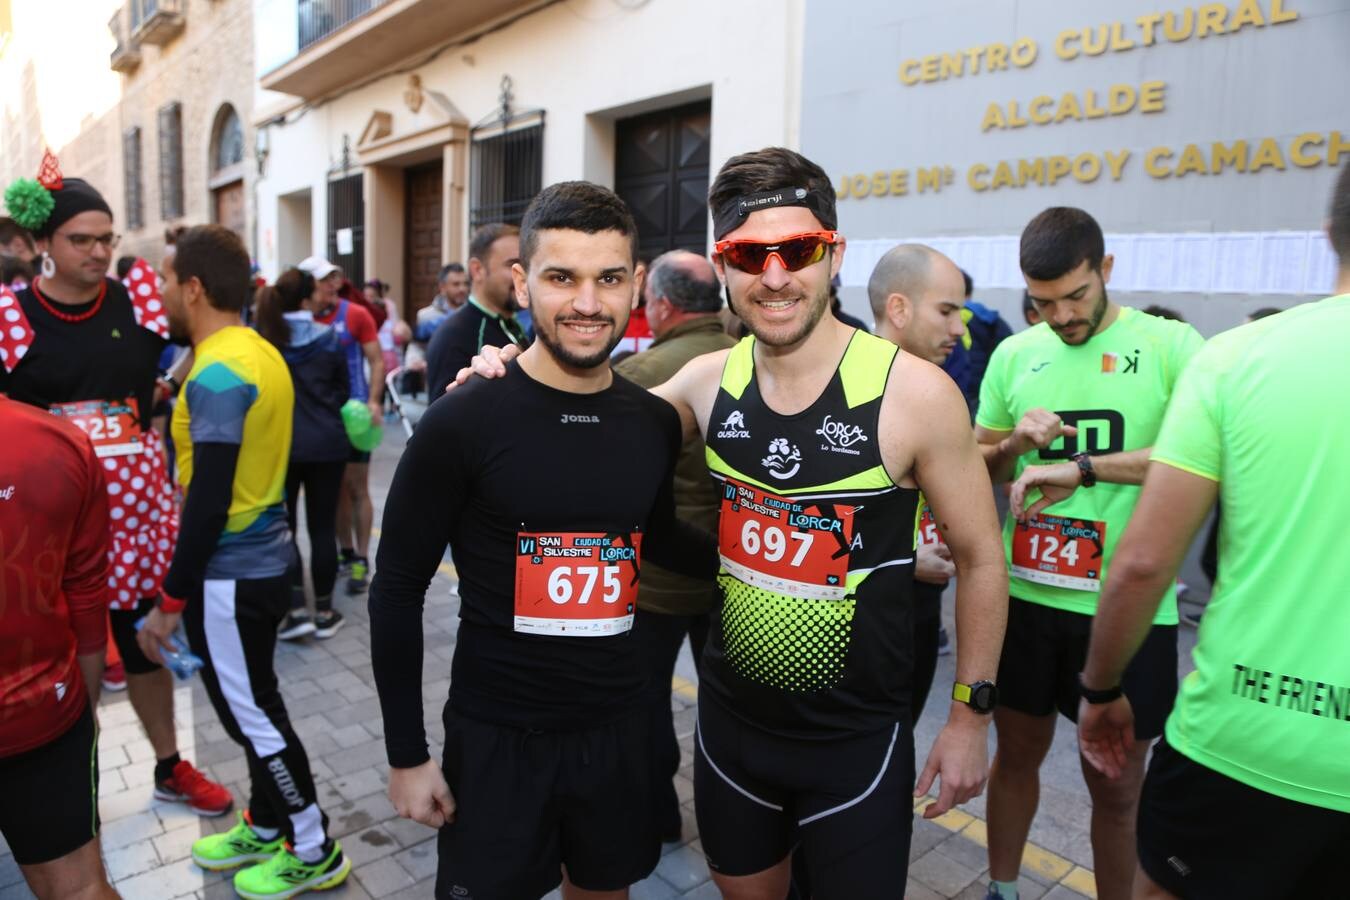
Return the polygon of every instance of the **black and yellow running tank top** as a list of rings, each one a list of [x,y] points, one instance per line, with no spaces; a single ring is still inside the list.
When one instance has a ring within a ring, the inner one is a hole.
[[[722,594],[703,659],[699,690],[751,724],[787,737],[828,738],[891,727],[897,720],[907,722],[912,664],[912,592],[918,490],[896,486],[883,465],[878,430],[882,397],[897,347],[859,330],[854,334],[832,379],[812,406],[793,416],[778,415],[766,405],[757,387],[753,357],[754,339],[748,336],[730,351],[706,433],[706,460],[720,486],[719,547],[722,565],[718,579]]]

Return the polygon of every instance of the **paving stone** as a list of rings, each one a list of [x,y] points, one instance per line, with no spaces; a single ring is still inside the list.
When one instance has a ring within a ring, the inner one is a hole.
[[[364,864],[356,870],[355,877],[369,894],[375,897],[385,897],[398,891],[412,886],[417,882],[390,856]]]
[[[937,893],[922,883],[917,881],[911,877],[907,881],[906,889],[904,895],[904,900],[945,900],[944,896]]]
[[[1041,900],[1087,900],[1086,896],[1061,885],[1056,885],[1045,894]]]
[[[397,841],[385,830],[378,825],[346,836],[341,841],[344,852],[351,860],[354,866],[360,866],[373,860],[389,856],[399,849]]]
[[[722,900],[722,894],[717,888],[714,882],[710,880],[680,896],[686,900]]]
[[[419,844],[398,852],[393,857],[398,863],[409,875],[414,882],[432,877],[436,874],[438,860],[437,841],[434,837]]]
[[[363,725],[359,723],[332,730],[329,733],[333,740],[342,748],[351,748],[370,742],[372,736]]]
[[[141,840],[157,836],[163,832],[160,821],[153,811],[147,810],[113,821],[103,821],[100,831],[100,841],[104,852],[123,847]]]
[[[5,852],[0,858],[0,889],[24,881],[22,872],[11,854]]]
[[[931,822],[916,816],[913,821],[913,829],[911,837],[910,856],[911,863],[931,850],[938,845],[952,836],[951,832]]]
[[[702,854],[686,845],[661,858],[655,873],[679,891],[688,891],[710,878],[710,874]]]
[[[933,849],[910,864],[909,875],[944,896],[949,897],[958,893],[979,876],[979,872],[945,856]]]
[[[160,867],[116,883],[115,887],[123,897],[138,900],[174,900],[186,894],[191,895],[206,887],[200,869],[184,861]]]
[[[114,882],[124,880],[154,868],[160,864],[160,859],[151,839],[145,839],[122,847],[105,851],[103,856],[109,880]]]
[[[0,900],[35,900],[35,897],[28,888],[25,881],[20,881],[4,887],[0,887]]]
[[[383,900],[428,900],[434,896],[434,878],[419,883],[412,887],[396,893]]]
[[[436,835],[436,830],[410,819],[396,817],[383,823],[383,827],[395,838],[402,847],[409,847],[422,842]]]
[[[382,793],[376,793],[356,800],[346,801],[326,807],[324,811],[328,814],[330,821],[329,834],[336,837],[342,837],[396,817],[396,813],[387,797]]]
[[[336,777],[329,783],[343,801],[354,800],[376,793],[385,793],[387,786],[387,778],[384,772],[374,767],[345,775]]]
[[[988,853],[987,849],[961,834],[955,834],[938,844],[935,849],[944,855],[980,873],[984,872],[988,866]]]
[[[154,838],[153,842],[157,853],[162,862],[169,863],[190,857],[192,844],[203,835],[201,827],[196,823],[191,823],[166,832]]]
[[[629,900],[672,900],[679,897],[679,892],[657,875],[653,875],[631,886],[629,894]]]
[[[364,744],[325,755],[325,760],[336,775],[344,775],[367,769],[382,768],[387,767],[387,755],[383,740],[371,740]]]

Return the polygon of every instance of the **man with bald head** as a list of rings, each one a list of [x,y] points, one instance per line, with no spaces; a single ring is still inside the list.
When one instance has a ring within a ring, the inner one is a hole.
[[[941,367],[965,332],[965,325],[961,314],[965,301],[964,279],[960,269],[946,256],[924,245],[911,243],[894,246],[878,262],[868,282],[869,298],[876,322],[877,335],[900,346],[906,352]],[[914,584],[914,662],[912,712],[915,723],[921,714],[935,674],[939,643],[941,595],[955,570],[949,549],[940,537],[926,502],[922,514]]]
[[[643,289],[647,319],[655,336],[652,346],[617,363],[616,372],[648,389],[666,381],[695,356],[732,347],[736,341],[725,333],[719,314],[722,307],[721,287],[711,263],[704,257],[686,250],[674,250],[657,257],[650,265]],[[715,581],[693,579],[644,562],[632,638],[643,643],[642,657],[648,661],[658,770],[673,779],[679,767],[680,755],[669,697],[675,661],[687,633],[696,666],[708,634],[710,610],[719,593]],[[718,498],[704,459],[704,443],[697,435],[684,444],[675,471],[674,486],[677,516],[712,533],[716,528]],[[657,815],[663,841],[678,840],[682,831],[680,804],[671,779],[658,786]]]

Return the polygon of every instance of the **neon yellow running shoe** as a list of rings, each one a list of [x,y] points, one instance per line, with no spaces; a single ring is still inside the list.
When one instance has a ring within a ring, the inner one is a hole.
[[[249,863],[267,860],[284,848],[285,838],[281,835],[271,840],[266,840],[258,836],[251,827],[247,811],[239,811],[237,824],[228,831],[203,837],[194,842],[192,849],[192,859],[201,868],[214,871],[221,871]]]
[[[289,846],[284,846],[265,862],[241,870],[235,874],[233,881],[235,892],[246,900],[283,900],[311,890],[318,891],[333,888],[345,881],[351,869],[350,861],[346,859],[338,842],[332,841],[332,848],[326,857],[313,864],[306,863],[297,857]]]

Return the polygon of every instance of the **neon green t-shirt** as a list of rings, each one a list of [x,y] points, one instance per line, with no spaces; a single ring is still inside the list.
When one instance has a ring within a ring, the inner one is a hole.
[[[1254,788],[1298,802],[1350,812],[1350,551],[1343,524],[1350,502],[1350,484],[1344,469],[1350,458],[1350,420],[1335,402],[1350,382],[1350,357],[1344,346],[1350,330],[1350,294],[1301,306],[1218,336],[1194,359],[1180,382],[1151,459],[1220,483],[1221,511],[1218,582],[1201,624],[1194,656],[1196,670],[1185,678],[1165,732],[1170,745],[1195,761]]]
[[[1192,326],[1122,307],[1116,321],[1082,345],[1068,346],[1044,323],[1006,339],[993,351],[982,385],[976,424],[994,431],[1010,432],[1028,411],[1039,407],[1052,411],[1079,430],[1076,438],[1062,438],[1046,449],[1027,453],[1017,460],[1014,479],[1029,465],[1063,462],[1079,451],[1100,455],[1152,447],[1179,374],[1204,341]],[[1130,519],[1141,488],[1100,482],[1092,488],[1079,488],[1069,499],[1046,509],[1034,526],[1020,526],[1010,514],[1004,526],[1005,558],[1010,568],[1010,593],[1019,599],[1086,615],[1095,615],[1100,588],[1106,577],[1115,546]],[[1170,588],[1154,623],[1177,624],[1176,593]],[[1014,542],[1021,544],[1015,560]]]

